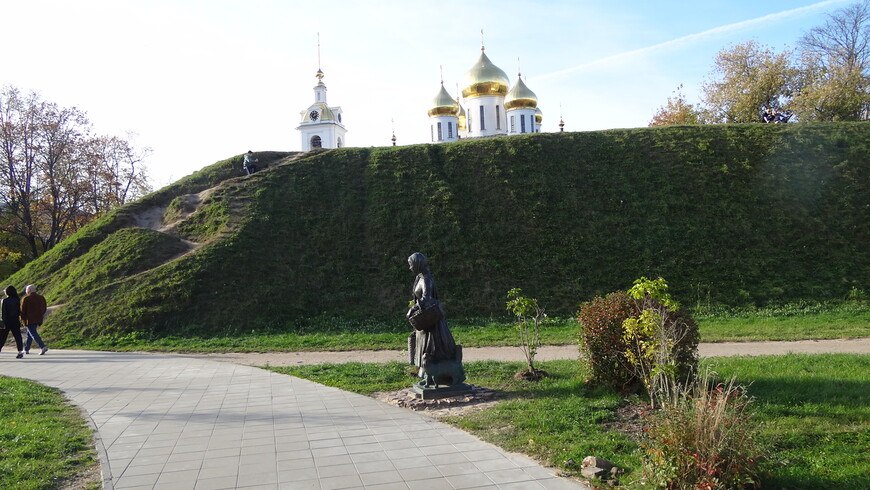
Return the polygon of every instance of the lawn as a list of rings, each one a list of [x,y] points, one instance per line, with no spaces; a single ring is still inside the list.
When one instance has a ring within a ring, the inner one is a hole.
[[[0,411],[3,415],[0,425],[0,488],[21,490],[63,488],[65,484],[75,483],[75,488],[100,489],[101,484],[91,431],[78,409],[67,402],[59,390],[25,380],[0,376]]]
[[[765,488],[815,488],[870,489],[870,451],[870,355],[831,354],[720,358],[704,360],[724,378],[736,376],[754,398],[755,419],[758,423],[759,438],[767,449],[770,475],[765,482]],[[639,475],[641,456],[637,443],[623,433],[606,429],[602,422],[613,421],[615,408],[627,402],[621,396],[586,386],[584,369],[575,360],[538,363],[553,376],[540,383],[514,381],[511,376],[524,364],[488,361],[465,364],[470,383],[498,390],[503,402],[489,409],[444,420],[508,450],[522,452],[569,473],[579,473],[578,463],[589,454],[610,459],[628,470],[622,482],[629,483]],[[364,394],[380,391],[390,391],[409,386],[414,381],[405,365],[397,363],[384,364],[351,364],[270,368],[275,371],[289,374]]]
[[[215,337],[182,336],[154,337],[136,333],[115,337],[111,336],[88,338],[69,336],[54,341],[53,345],[60,348],[127,351],[200,352],[245,352],[324,351],[404,349],[411,328],[403,319],[389,323],[373,321],[353,322],[336,318],[316,318],[285,329],[243,332]],[[870,337],[870,305],[856,302],[837,304],[807,304],[760,308],[724,309],[694,315],[699,325],[702,342],[819,339]],[[450,319],[450,327],[458,343],[466,347],[518,345],[518,334],[509,318]],[[541,327],[541,343],[545,345],[576,344],[579,327],[575,318],[548,318]]]

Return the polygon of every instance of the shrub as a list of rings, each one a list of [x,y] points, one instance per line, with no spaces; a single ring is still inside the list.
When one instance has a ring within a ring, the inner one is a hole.
[[[537,380],[547,374],[535,368],[534,364],[537,348],[540,344],[540,324],[546,317],[544,310],[539,305],[537,299],[522,296],[522,289],[514,288],[507,292],[506,309],[515,315],[517,323],[516,327],[520,335],[520,346],[526,359],[527,365],[526,377],[531,380]]]
[[[678,305],[667,292],[667,282],[661,278],[652,281],[642,276],[629,291],[612,293],[603,298],[599,297],[581,305],[578,318],[581,325],[580,336],[581,351],[590,371],[593,382],[623,391],[634,391],[638,384],[644,385],[654,405],[659,392],[666,394],[674,390],[676,384],[689,379],[697,364],[698,327],[690,315],[680,310]]]
[[[629,391],[638,381],[634,373],[625,368],[629,364],[626,356],[627,346],[624,340],[623,322],[635,313],[634,301],[624,292],[615,292],[602,297],[597,297],[590,301],[582,304],[578,313],[578,319],[580,323],[580,348],[590,373],[591,381],[596,384],[607,386],[620,391]]]
[[[736,385],[733,378],[726,383],[718,383],[711,389],[712,375],[708,372],[685,388],[664,401],[662,409],[651,417],[642,447],[644,452],[643,482],[656,488],[679,489],[714,488],[739,488],[758,487],[761,473],[759,449],[755,442],[755,433],[749,408],[752,401],[746,394],[743,387]]]
[[[672,299],[668,291],[668,283],[662,278],[651,280],[641,276],[627,292],[634,301],[635,314],[623,322],[623,339],[626,345],[627,368],[638,377],[646,389],[654,408],[659,398],[669,397],[680,390],[679,386],[687,382],[694,372],[697,365],[697,347],[699,340],[698,326],[689,315],[679,309],[680,305]]]

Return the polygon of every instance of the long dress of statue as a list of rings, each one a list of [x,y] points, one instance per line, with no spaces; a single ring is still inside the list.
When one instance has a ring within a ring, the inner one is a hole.
[[[433,363],[444,360],[454,360],[456,356],[456,344],[445,319],[443,317],[437,325],[429,331],[416,331],[415,347],[413,353],[413,363],[423,369],[424,354],[428,354],[428,360]],[[412,294],[417,303],[425,303],[438,297],[434,279],[428,267],[428,262],[425,256],[419,252],[410,256],[408,260],[410,270],[417,274],[412,290]]]

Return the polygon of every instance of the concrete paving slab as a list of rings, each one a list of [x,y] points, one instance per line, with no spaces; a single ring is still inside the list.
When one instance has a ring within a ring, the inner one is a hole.
[[[518,489],[533,488],[586,489],[582,483],[563,478],[521,455],[511,454],[434,419],[366,397],[248,366],[191,357],[137,353],[96,352],[52,349],[47,355],[18,360],[12,355],[0,354],[0,375],[30,379],[62,390],[72,402],[84,409],[95,427],[106,489],[139,489],[309,488],[321,490],[351,488],[376,489],[448,489],[467,488]]]

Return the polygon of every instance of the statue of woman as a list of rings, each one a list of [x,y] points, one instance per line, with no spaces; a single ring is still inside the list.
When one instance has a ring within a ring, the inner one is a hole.
[[[424,370],[424,363],[428,366],[446,360],[456,360],[461,362],[461,359],[457,359],[457,346],[445,320],[442,313],[442,319],[432,329],[425,331],[415,330],[415,339],[412,339],[413,349],[411,356],[412,363],[421,368],[421,377]],[[409,269],[417,275],[412,290],[412,294],[416,304],[427,304],[438,298],[434,279],[428,267],[428,261],[422,253],[416,252],[408,258]],[[409,317],[417,305],[408,312]]]

